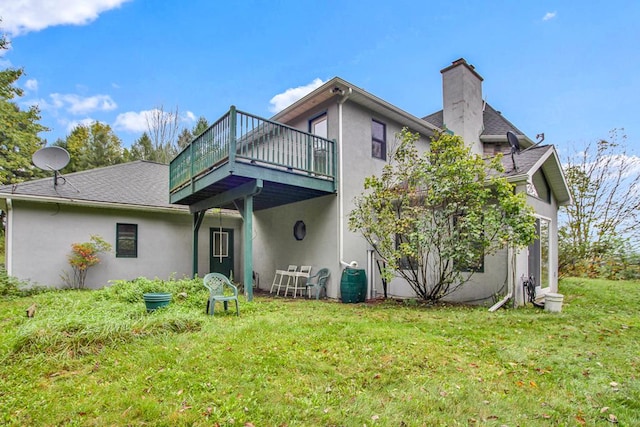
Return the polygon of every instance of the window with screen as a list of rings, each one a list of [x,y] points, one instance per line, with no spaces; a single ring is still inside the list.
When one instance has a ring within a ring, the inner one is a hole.
[[[131,258],[137,257],[137,250],[138,228],[137,224],[128,224],[118,223],[116,226],[116,257]]]

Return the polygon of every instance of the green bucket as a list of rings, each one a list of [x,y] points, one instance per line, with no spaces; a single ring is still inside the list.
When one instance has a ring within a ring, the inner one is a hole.
[[[172,298],[172,293],[144,293],[143,297],[147,311],[150,312],[154,311],[159,308],[167,306],[170,302]]]
[[[340,289],[341,293],[341,299],[343,303],[354,303],[365,302],[367,289],[367,282],[365,270],[361,269],[357,269],[346,267],[342,273]]]

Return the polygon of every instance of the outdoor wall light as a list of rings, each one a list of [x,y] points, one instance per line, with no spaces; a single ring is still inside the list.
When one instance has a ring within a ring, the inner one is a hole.
[[[300,220],[295,223],[295,224],[293,228],[293,232],[295,239],[299,241],[303,240],[306,234],[306,226],[304,222]]]

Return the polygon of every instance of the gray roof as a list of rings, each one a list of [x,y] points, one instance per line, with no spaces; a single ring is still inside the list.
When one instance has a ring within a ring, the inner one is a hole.
[[[506,132],[510,131],[518,135],[524,135],[524,133],[515,126],[498,111],[496,110],[487,103],[485,106],[483,114],[483,131],[481,135],[505,135],[506,139]],[[444,125],[443,120],[443,110],[441,110],[422,118],[424,120],[437,127],[442,129]]]
[[[542,170],[547,181],[559,204],[560,205],[566,205],[571,203],[571,196],[567,185],[559,158],[553,145],[544,145],[542,146],[533,146],[518,153],[513,154],[513,160],[510,154],[505,154],[502,159],[502,163],[504,167],[505,171],[503,175],[510,181],[515,182],[527,180],[531,178],[536,171]]]
[[[542,146],[538,146],[513,154],[513,160],[511,154],[504,154],[502,160],[502,164],[504,167],[505,171],[503,175],[507,177],[511,177],[520,176],[524,174],[530,173],[537,164],[548,152],[553,150],[552,145],[546,145]],[[514,162],[516,167],[514,170]]]
[[[54,186],[52,177],[15,184],[0,186],[0,198],[9,198],[13,195],[18,196],[34,196],[34,198],[63,199],[76,202],[99,203],[107,203],[130,206],[181,209],[187,208],[169,203],[169,165],[145,161],[135,161],[126,163],[68,174],[58,178],[58,185]]]

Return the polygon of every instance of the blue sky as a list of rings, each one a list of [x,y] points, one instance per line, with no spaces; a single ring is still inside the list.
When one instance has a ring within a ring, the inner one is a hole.
[[[629,151],[640,153],[640,2],[622,0],[608,3],[591,1],[367,1],[238,1],[66,0],[60,3],[42,0],[15,0],[0,3],[1,28],[13,45],[0,59],[0,68],[23,67],[27,75],[18,82],[26,91],[19,103],[40,105],[43,124],[52,130],[41,135],[51,143],[66,136],[74,124],[97,120],[110,124],[127,147],[146,130],[145,112],[161,106],[167,111],[179,110],[183,126],[191,128],[200,115],[213,122],[231,106],[268,118],[273,114],[276,101],[286,104],[315,84],[338,76],[420,118],[442,108],[440,70],[462,56],[484,77],[484,98],[531,138],[544,131],[547,143],[555,143],[561,152],[607,136],[610,128],[625,128]]]

